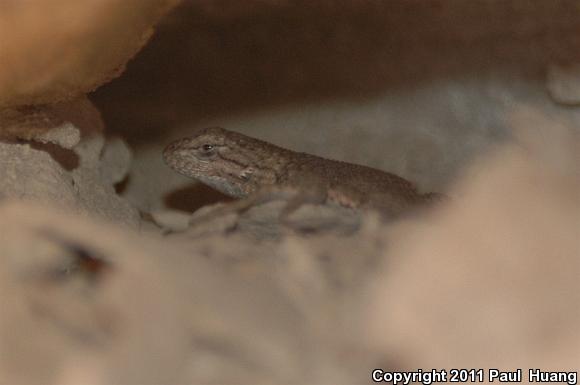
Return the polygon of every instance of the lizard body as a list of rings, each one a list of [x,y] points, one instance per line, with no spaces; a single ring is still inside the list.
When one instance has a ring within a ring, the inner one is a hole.
[[[324,158],[304,153],[292,151],[248,136],[217,127],[210,127],[198,131],[193,136],[175,141],[166,147],[163,153],[164,161],[177,172],[200,181],[232,197],[243,198],[266,191],[272,191],[278,189],[294,191],[303,201],[312,200],[322,203],[329,202],[352,208],[370,208],[395,214],[399,214],[407,209],[438,199],[438,193],[420,194],[413,183],[396,175],[368,167]]]

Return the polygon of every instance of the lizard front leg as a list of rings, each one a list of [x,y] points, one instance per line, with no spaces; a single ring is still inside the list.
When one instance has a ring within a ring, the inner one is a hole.
[[[217,217],[225,216],[231,214],[241,215],[254,207],[274,201],[282,200],[286,202],[282,208],[278,216],[280,223],[293,227],[289,217],[304,204],[321,204],[325,203],[327,198],[326,192],[322,189],[297,190],[289,187],[277,186],[268,186],[261,189],[257,192],[239,200],[225,204],[199,216],[194,216],[190,222],[190,225],[197,225]]]

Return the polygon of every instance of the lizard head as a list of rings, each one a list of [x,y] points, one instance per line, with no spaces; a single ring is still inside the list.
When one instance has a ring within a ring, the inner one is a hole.
[[[264,182],[264,178],[259,179],[254,166],[256,164],[255,149],[261,142],[249,137],[217,127],[212,127],[199,130],[189,137],[178,140],[168,145],[163,152],[164,161],[176,171],[184,175],[198,180],[221,192],[233,197],[244,197],[256,191]]]

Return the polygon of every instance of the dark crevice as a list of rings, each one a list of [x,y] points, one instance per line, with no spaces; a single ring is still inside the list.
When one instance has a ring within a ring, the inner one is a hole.
[[[189,212],[193,212],[204,206],[222,202],[228,202],[232,201],[232,198],[225,195],[200,183],[197,183],[174,191],[168,194],[164,198],[164,202],[166,207],[177,210]]]
[[[67,171],[71,171],[75,169],[79,166],[80,162],[79,156],[73,151],[69,149],[64,148],[56,144],[52,143],[44,143],[29,141],[30,147],[34,149],[46,152]]]
[[[130,175],[126,175],[122,180],[114,184],[114,187],[117,194],[120,195],[124,194],[129,184],[130,180]]]

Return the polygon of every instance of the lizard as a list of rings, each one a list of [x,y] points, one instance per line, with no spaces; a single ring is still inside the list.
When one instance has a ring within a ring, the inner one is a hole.
[[[289,198],[283,214],[287,215],[305,203],[332,203],[352,209],[375,209],[388,216],[394,218],[412,209],[445,199],[444,195],[436,193],[421,194],[413,183],[395,174],[365,166],[325,158],[280,147],[270,143],[219,127],[208,127],[196,131],[193,135],[170,143],[163,151],[164,160],[169,167],[181,174],[197,180],[231,197],[246,199],[238,208],[247,208],[259,202],[267,200],[281,192]]]

